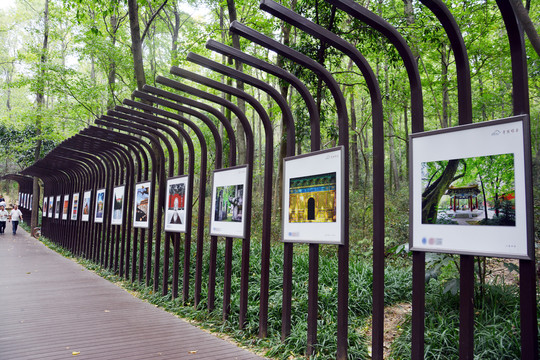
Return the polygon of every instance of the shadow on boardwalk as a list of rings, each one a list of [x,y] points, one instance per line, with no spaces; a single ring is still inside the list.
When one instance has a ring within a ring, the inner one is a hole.
[[[87,359],[263,359],[247,351],[203,331],[172,315],[138,299],[113,284],[49,249],[20,229],[16,236],[9,232],[0,236],[0,359],[5,360],[82,358]]]

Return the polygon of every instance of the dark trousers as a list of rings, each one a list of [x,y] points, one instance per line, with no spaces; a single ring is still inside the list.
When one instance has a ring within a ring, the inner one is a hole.
[[[12,221],[12,224],[13,234],[17,233],[16,232],[18,227],[19,221]]]
[[[6,221],[0,221],[0,233],[4,233],[6,226]]]

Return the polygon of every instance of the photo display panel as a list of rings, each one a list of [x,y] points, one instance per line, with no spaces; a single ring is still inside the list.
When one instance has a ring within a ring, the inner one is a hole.
[[[410,174],[410,249],[416,251],[436,252],[529,259],[532,249],[532,195],[529,121],[527,116],[517,116],[511,118],[491,121],[411,135]]]
[[[62,221],[63,220],[67,220],[68,218],[69,199],[69,195],[64,195],[63,200]]]
[[[137,183],[135,187],[135,197],[134,218],[134,222],[133,226],[137,228],[149,228],[149,220],[151,208],[150,204],[149,204],[151,192],[151,182],[144,182],[142,183]]]
[[[43,201],[42,216],[45,217],[47,216],[48,201],[48,197],[44,197]]]
[[[242,165],[220,170],[214,171],[213,176],[212,206],[210,228],[210,234],[214,236],[222,236],[238,238],[245,238],[245,227],[246,221],[243,215],[246,196],[246,186],[248,169],[246,165]]]
[[[111,218],[111,225],[122,225],[123,215],[124,204],[125,190],[125,186],[119,186],[114,188],[113,193],[113,200]]]
[[[186,220],[188,192],[190,190],[188,187],[188,176],[169,178],[167,182],[165,204],[166,208],[165,215],[165,231],[172,232],[177,232],[186,233]]]
[[[90,190],[83,192],[82,211],[81,220],[87,222],[85,221],[89,221],[90,214],[91,194],[91,190]]]
[[[71,220],[77,220],[79,205],[79,193],[75,193],[73,194],[72,203]]]
[[[292,157],[285,158],[283,166],[283,198],[282,237],[284,242],[293,242],[331,244],[343,244],[342,236],[344,223],[343,214],[343,184],[344,180],[343,173],[343,146]]]
[[[54,217],[55,219],[59,219],[60,217],[61,199],[61,195],[57,195],[59,196],[56,196],[56,199],[54,213]]]
[[[100,189],[96,191],[96,200],[95,213],[95,217],[94,221],[97,223],[103,223],[104,216],[104,212],[105,200],[106,189]]]
[[[51,218],[53,217],[54,198],[54,196],[51,196],[49,197],[48,212],[48,217]]]

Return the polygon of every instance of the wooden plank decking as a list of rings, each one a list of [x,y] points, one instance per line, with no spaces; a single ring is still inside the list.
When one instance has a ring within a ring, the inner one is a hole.
[[[15,237],[8,231],[0,236],[0,359],[5,360],[39,359],[43,360],[74,359],[257,359],[262,358],[203,331],[174,316],[136,298],[120,288],[49,249],[20,229]]]

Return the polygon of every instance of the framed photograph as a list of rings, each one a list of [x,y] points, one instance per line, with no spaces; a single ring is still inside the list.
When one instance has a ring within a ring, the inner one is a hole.
[[[48,197],[44,197],[43,201],[42,214],[43,217],[46,217],[47,215],[48,201]]]
[[[188,176],[175,177],[168,179],[167,183],[165,205],[166,203],[165,220],[165,225],[164,230],[170,232],[177,232],[186,233],[186,209],[187,203],[186,203],[188,191]]]
[[[133,226],[137,228],[149,228],[149,222],[151,207],[149,203],[150,202],[151,188],[151,182],[144,182],[135,184],[135,197],[134,218],[134,222]]]
[[[106,189],[100,189],[96,191],[96,199],[95,212],[95,216],[94,221],[97,223],[103,223],[104,215],[104,211],[105,199]]]
[[[284,242],[318,243],[323,244],[343,244],[342,236],[344,223],[343,218],[344,158],[342,146],[334,148],[305,154],[284,159],[283,170],[283,195],[282,238]]]
[[[83,192],[83,197],[81,214],[81,220],[87,222],[85,221],[89,221],[90,214],[91,194],[91,190],[90,190]]]
[[[248,169],[246,165],[233,167],[214,171],[213,178],[212,205],[210,227],[210,234],[216,236],[222,236],[238,238],[245,238],[245,226],[246,222],[243,215],[246,196],[246,186]]]
[[[69,199],[69,195],[64,195],[63,199],[62,214],[62,220],[67,220],[68,218]]]
[[[59,219],[60,218],[61,200],[61,196],[59,195],[57,196],[56,197],[54,213],[54,217],[55,219]]]
[[[124,206],[125,186],[118,186],[113,189],[113,199],[111,219],[111,225],[122,225]]]
[[[410,172],[410,249],[416,251],[436,252],[529,259],[533,250],[532,211],[532,186],[529,121],[527,116],[518,116],[509,118],[411,135]]]
[[[72,203],[72,208],[70,220],[77,220],[77,218],[79,210],[79,193],[75,193],[73,194]]]
[[[54,200],[54,196],[50,196],[49,198],[48,213],[48,218],[53,218],[53,214]]]

